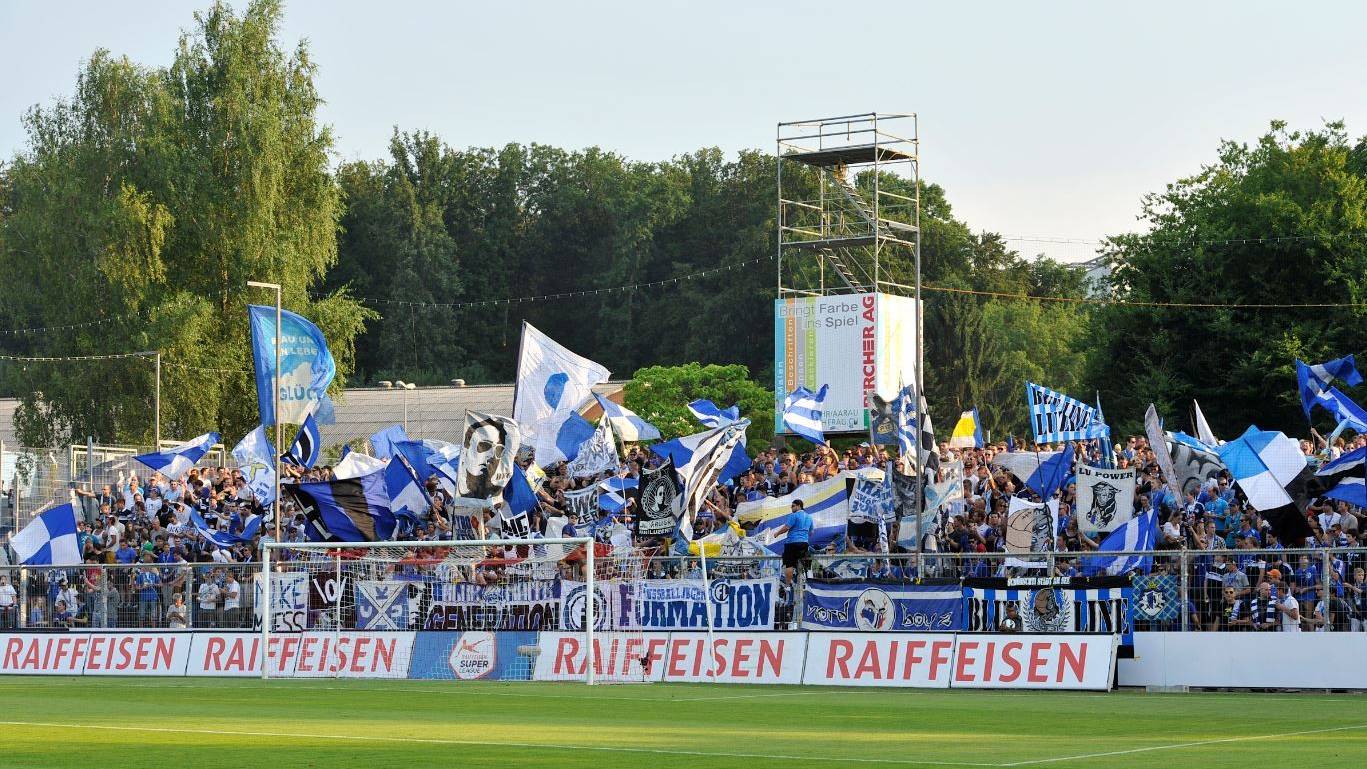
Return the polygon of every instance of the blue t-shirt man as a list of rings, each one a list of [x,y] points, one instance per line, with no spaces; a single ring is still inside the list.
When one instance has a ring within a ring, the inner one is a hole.
[[[796,543],[809,544],[813,523],[811,516],[802,507],[801,501],[794,501],[794,511],[791,516],[788,525],[788,531],[787,542],[791,544]]]

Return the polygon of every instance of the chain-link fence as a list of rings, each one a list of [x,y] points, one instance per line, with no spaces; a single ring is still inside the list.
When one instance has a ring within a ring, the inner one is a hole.
[[[1249,632],[1258,630],[1340,632],[1367,632],[1367,547],[1314,550],[1264,550],[1166,551],[1104,554],[1056,553],[1040,563],[1023,563],[1008,554],[842,554],[813,556],[808,563],[789,572],[775,556],[707,558],[707,577],[712,580],[775,579],[778,591],[775,616],[778,629],[804,629],[804,605],[816,585],[867,583],[882,586],[933,584],[966,594],[975,581],[1015,577],[1018,584],[1065,586],[1103,560],[1133,556],[1153,560],[1130,580],[1135,630]],[[134,564],[91,563],[65,568],[0,566],[0,629],[249,629],[253,626],[255,582],[261,566],[255,563],[144,563]],[[642,574],[646,580],[701,579],[704,567],[698,556],[652,558]]]

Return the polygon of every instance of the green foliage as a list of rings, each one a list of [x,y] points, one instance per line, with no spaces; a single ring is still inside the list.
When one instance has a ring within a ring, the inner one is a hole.
[[[739,403],[741,417],[751,419],[752,425],[747,431],[751,448],[757,450],[774,434],[774,395],[772,391],[754,382],[744,365],[705,365],[690,363],[677,366],[652,366],[638,370],[626,386],[625,405],[659,429],[664,439],[700,432],[702,428],[686,406],[689,402],[702,398],[711,400],[722,409]]]
[[[74,355],[157,349],[163,352],[162,436],[187,437],[212,428],[239,436],[255,422],[256,409],[245,307],[248,301],[267,304],[272,297],[245,292],[247,279],[282,283],[286,306],[313,318],[327,335],[339,366],[338,388],[344,383],[367,312],[341,292],[315,300],[309,294],[336,260],[336,229],[343,204],[327,166],[332,137],[315,119],[320,99],[313,86],[314,66],[304,45],[286,53],[275,41],[282,11],[275,0],[259,0],[238,16],[221,3],[196,16],[193,30],[182,36],[170,67],[150,69],[100,50],[84,65],[71,98],[27,113],[28,147],[5,168],[5,213],[0,226],[0,317],[7,325],[50,326],[104,319],[108,323],[22,339],[6,351],[19,354]],[[86,364],[39,364],[8,368],[7,379],[23,400],[16,422],[22,441],[44,446],[92,433],[104,440],[151,441],[153,370],[149,361],[137,359]]]
[[[1367,285],[1367,141],[1350,142],[1341,123],[1329,123],[1320,131],[1290,132],[1278,121],[1254,145],[1222,143],[1216,162],[1146,198],[1142,209],[1149,233],[1112,238],[1109,247],[1115,293],[1129,300],[1166,303],[1362,303]],[[1096,328],[1101,335],[1089,364],[1089,378],[1100,388],[1109,413],[1130,417],[1120,425],[1132,430],[1150,400],[1185,427],[1191,397],[1198,399],[1217,434],[1232,435],[1251,425],[1304,432],[1292,362],[1297,356],[1312,363],[1367,348],[1366,307],[1319,309],[1234,309],[1113,306],[1100,311]]]

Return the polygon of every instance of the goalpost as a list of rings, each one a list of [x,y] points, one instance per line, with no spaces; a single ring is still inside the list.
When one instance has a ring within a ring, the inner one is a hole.
[[[263,543],[263,569],[254,582],[254,615],[259,638],[258,657],[262,678],[364,677],[582,681],[588,684],[649,681],[649,661],[634,649],[644,649],[644,635],[632,610],[632,597],[647,563],[640,553],[597,545],[588,537],[569,538],[337,543]]]

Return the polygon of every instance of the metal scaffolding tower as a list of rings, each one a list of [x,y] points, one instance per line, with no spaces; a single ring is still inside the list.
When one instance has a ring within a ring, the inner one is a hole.
[[[777,128],[778,244],[778,298],[796,295],[821,296],[834,294],[881,292],[905,295],[917,287],[889,279],[908,274],[919,255],[919,140],[916,114],[871,113],[780,123]],[[890,271],[885,267],[896,259],[905,268]]]

